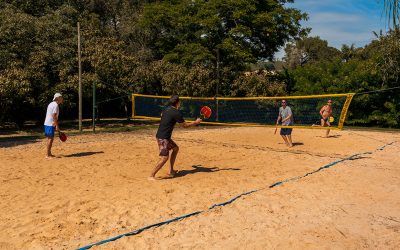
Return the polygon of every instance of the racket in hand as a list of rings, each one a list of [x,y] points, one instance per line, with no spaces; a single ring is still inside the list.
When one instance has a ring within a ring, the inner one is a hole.
[[[212,113],[211,107],[210,109],[208,106],[203,106],[200,111],[200,117],[202,120],[209,119],[211,117]]]
[[[63,142],[64,142],[68,139],[67,138],[66,134],[60,131],[59,132],[59,139]]]

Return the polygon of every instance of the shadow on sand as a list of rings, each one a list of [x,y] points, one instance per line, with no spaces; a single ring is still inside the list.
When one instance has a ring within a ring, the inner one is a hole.
[[[329,135],[328,137],[322,136],[318,136],[316,137],[325,138],[338,138],[342,136],[343,135]]]
[[[100,151],[96,152],[84,152],[72,154],[63,156],[64,157],[80,157],[89,156],[91,155],[104,153],[104,151]]]
[[[39,139],[43,138],[43,136],[12,136],[8,137],[1,137],[0,140],[0,148],[6,148],[18,146],[28,144],[35,143],[39,141]]]
[[[237,171],[241,169],[237,168],[227,168],[209,167],[203,167],[200,165],[193,165],[191,170],[181,170],[175,175],[175,179],[177,177],[182,177],[190,174],[203,173],[209,173],[221,171],[226,171],[228,170]]]

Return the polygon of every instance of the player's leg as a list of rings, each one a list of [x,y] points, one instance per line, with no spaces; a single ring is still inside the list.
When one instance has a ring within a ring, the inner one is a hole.
[[[321,127],[326,127],[328,122],[327,120],[323,119],[321,119]],[[325,137],[328,137],[329,132],[327,130]]]
[[[286,136],[281,134],[282,137],[285,142],[286,145],[290,145],[288,143],[287,137],[286,139]]]
[[[151,173],[151,175],[147,178],[150,180],[155,180],[155,176],[157,172],[161,169],[168,160],[169,158],[169,154],[168,145],[169,141],[166,139],[158,139],[157,137],[157,141],[159,149],[159,154],[160,158],[158,162]]]
[[[324,137],[329,137],[329,135],[330,129],[327,129],[326,132],[326,136]],[[326,123],[326,126],[330,127],[330,122],[328,121],[326,121],[325,125]]]
[[[47,158],[51,158],[55,156],[51,153],[52,146],[54,139],[54,137],[47,137],[47,152],[46,156]]]
[[[285,143],[288,147],[289,145],[288,139],[286,135],[287,135],[287,129],[285,128],[281,128],[280,133],[280,134],[285,142]]]
[[[55,156],[51,153],[52,146],[54,139],[55,127],[51,126],[44,126],[44,133],[47,138],[46,149],[46,158],[51,158]]]
[[[150,180],[155,180],[155,176],[159,170],[163,167],[168,160],[169,158],[168,154],[167,156],[160,156],[160,158],[158,162],[153,170],[151,174],[148,178]]]
[[[289,147],[293,147],[292,138],[291,139],[291,134],[289,134],[287,135],[288,145]]]
[[[321,127],[324,127],[325,125],[325,121],[322,117],[321,119]]]
[[[174,170],[174,166],[177,155],[179,151],[179,147],[176,145],[172,150],[172,151],[170,159],[170,171],[169,175],[172,177],[177,173],[177,172],[178,171]]]

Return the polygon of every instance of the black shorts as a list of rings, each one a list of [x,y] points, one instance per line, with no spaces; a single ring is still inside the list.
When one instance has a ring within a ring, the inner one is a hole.
[[[176,143],[171,139],[161,139],[157,138],[157,142],[159,147],[159,156],[169,156],[169,150],[174,149],[172,148],[178,147]]]
[[[292,128],[281,128],[280,133],[280,135],[291,135],[292,131]]]

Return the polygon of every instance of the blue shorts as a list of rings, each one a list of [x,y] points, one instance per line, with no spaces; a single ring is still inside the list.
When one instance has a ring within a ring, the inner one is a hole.
[[[44,125],[44,134],[46,137],[53,138],[55,133],[55,127],[53,126],[48,126]]]
[[[292,131],[292,128],[281,128],[280,133],[280,135],[291,135]]]

